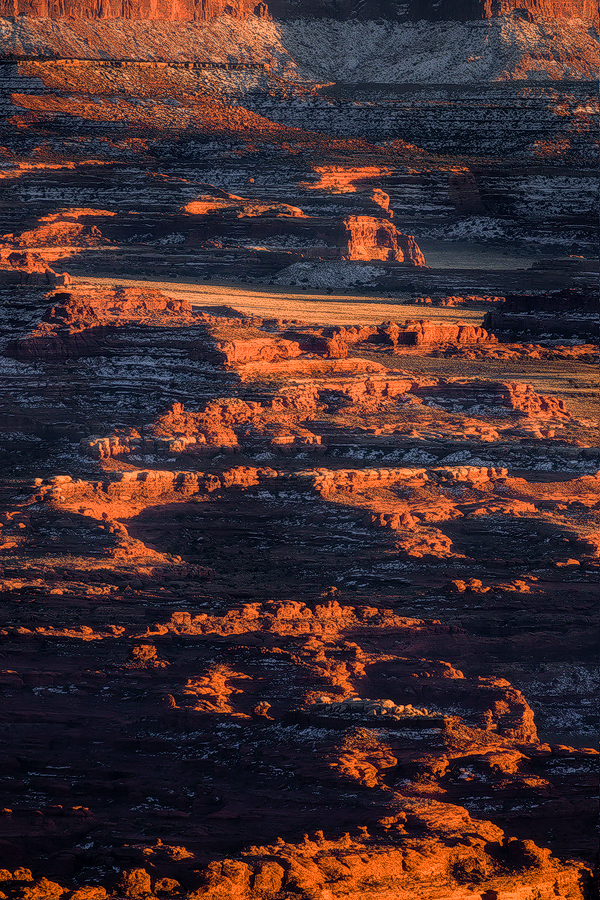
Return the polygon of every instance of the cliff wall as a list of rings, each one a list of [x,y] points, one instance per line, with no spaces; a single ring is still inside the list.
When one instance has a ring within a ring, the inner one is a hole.
[[[275,18],[288,19],[312,16],[344,20],[353,19],[363,20],[420,21],[469,21],[484,20],[513,14],[518,11],[520,16],[534,22],[538,17],[598,20],[597,0],[440,0],[412,0],[406,5],[387,0],[370,0],[366,3],[362,0],[269,0],[269,10]]]
[[[0,16],[15,16],[24,15],[54,19],[67,18],[99,20],[120,18],[138,20],[209,21],[223,14],[227,14],[235,18],[242,19],[254,14],[259,15],[266,15],[266,6],[258,0],[0,0]]]
[[[440,3],[435,3],[430,0],[412,0],[410,7],[410,19],[415,20],[450,20],[463,21],[485,19],[511,14],[519,11],[523,17],[532,21],[539,17],[558,18],[580,18],[593,19],[598,17],[597,5],[594,0],[444,0]]]
[[[598,12],[595,0],[440,0],[411,0],[407,8],[386,0],[371,0],[366,4],[361,0],[271,0],[268,9],[276,18],[288,19],[309,16],[325,17],[336,19],[398,19],[440,21],[460,21],[483,20],[519,12],[522,17],[534,21],[537,17],[598,19]],[[15,16],[24,15],[54,19],[67,18],[99,20],[120,18],[134,20],[209,21],[223,14],[242,19],[252,15],[264,16],[268,14],[266,4],[260,0],[0,0],[0,16]]]

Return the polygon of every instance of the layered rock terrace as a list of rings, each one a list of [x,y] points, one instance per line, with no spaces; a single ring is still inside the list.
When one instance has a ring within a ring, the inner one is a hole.
[[[592,899],[595,889],[597,630],[599,439],[594,122],[597,45],[588,2],[412,2],[401,7],[357,3],[187,4],[15,3],[0,6],[4,58],[0,70],[3,224],[0,251],[0,632],[3,741],[0,750],[0,900],[416,900]]]

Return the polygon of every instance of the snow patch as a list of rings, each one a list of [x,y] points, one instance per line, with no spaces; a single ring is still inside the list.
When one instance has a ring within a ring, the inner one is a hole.
[[[332,288],[338,290],[350,288],[356,285],[366,285],[375,286],[375,279],[383,274],[380,268],[359,263],[343,262],[298,262],[288,267],[278,274],[274,281],[278,284],[297,284],[317,288]]]
[[[595,79],[598,44],[585,22],[573,19],[548,32],[548,23],[541,19],[534,23],[510,17],[498,17],[491,20],[460,22],[438,22],[340,21],[329,19],[300,19],[280,25],[280,41],[300,67],[319,78],[350,83],[407,84],[470,84],[517,79],[529,80],[564,79]]]

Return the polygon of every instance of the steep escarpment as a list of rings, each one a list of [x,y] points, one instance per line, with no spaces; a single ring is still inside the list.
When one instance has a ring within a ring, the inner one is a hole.
[[[225,6],[212,11],[206,5],[187,15],[179,4],[159,16],[138,17],[122,12],[115,18],[92,6],[70,16],[33,15],[6,2],[0,21],[3,57],[38,57],[189,61],[205,63],[268,65],[273,73],[293,82],[335,82],[391,84],[479,84],[493,81],[596,80],[598,41],[592,4],[571,12],[559,4],[543,11],[514,10],[511,14],[484,16],[484,4],[467,15],[454,8],[438,16],[444,5],[435,4],[409,17],[404,13],[398,18],[388,6],[379,13],[371,4],[361,5],[355,14],[339,13],[339,6],[307,5],[271,9],[276,19],[261,14],[262,4],[245,16],[241,7]],[[438,48],[452,46],[452,54],[440,53]]]
[[[384,19],[407,18],[413,21],[425,20],[434,21],[447,20],[462,21],[488,19],[513,13],[532,18],[542,16],[550,18],[597,18],[597,10],[591,0],[523,0],[446,0],[436,4],[431,0],[411,0],[407,7],[399,8],[377,0],[362,5],[349,0],[338,5],[322,0],[310,0],[301,4],[296,0],[272,0],[268,7],[274,16],[286,18],[302,15],[339,18]],[[244,18],[250,15],[267,15],[267,5],[263,2],[255,3],[250,0],[205,0],[200,4],[191,0],[111,0],[99,4],[85,0],[1,0],[0,14],[11,16],[25,15],[58,19],[68,17],[97,20],[119,18],[136,20],[209,21],[225,13],[235,18]]]
[[[582,18],[591,20],[598,17],[598,10],[592,0],[443,0],[439,3],[428,0],[412,0],[410,7],[410,16],[415,20],[423,19],[432,20],[466,20],[487,19],[514,13],[530,20],[540,17],[560,19]]]
[[[112,19],[180,21],[184,22],[209,21],[225,13],[234,18],[244,18],[250,15],[266,15],[266,6],[261,1],[257,4],[249,0],[204,0],[200,3],[189,0],[121,0],[104,0],[98,3],[87,0],[3,0],[0,4],[0,15],[17,16],[23,15],[54,19],[70,18],[95,20]]]

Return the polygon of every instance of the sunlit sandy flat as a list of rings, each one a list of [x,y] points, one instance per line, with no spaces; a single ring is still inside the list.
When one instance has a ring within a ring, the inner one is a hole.
[[[177,282],[110,278],[74,277],[75,283],[110,287],[116,285],[130,287],[141,287],[161,290],[172,296],[184,296],[194,305],[200,307],[215,307],[215,312],[224,307],[233,308],[249,315],[297,320],[327,324],[376,324],[389,320],[404,320],[408,318],[426,318],[431,320],[469,324],[481,324],[483,314],[481,309],[457,308],[439,308],[427,306],[417,306],[378,296],[361,295],[356,293],[348,294],[317,295],[302,291],[296,292],[266,285],[245,288],[238,285],[216,284],[192,284]]]

